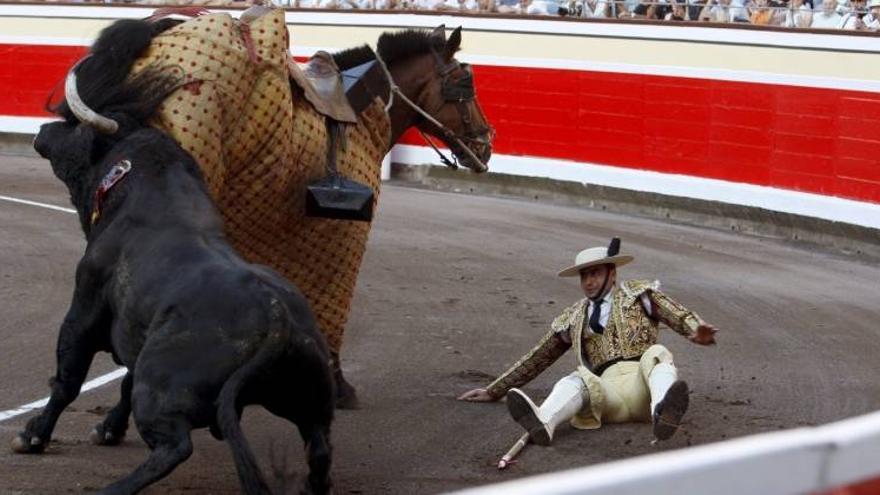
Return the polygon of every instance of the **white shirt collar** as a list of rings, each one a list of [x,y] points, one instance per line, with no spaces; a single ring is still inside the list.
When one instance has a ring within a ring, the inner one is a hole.
[[[612,300],[613,294],[617,288],[617,286],[615,283],[602,299],[602,309],[609,307]],[[591,307],[595,304],[592,300],[588,299]]]

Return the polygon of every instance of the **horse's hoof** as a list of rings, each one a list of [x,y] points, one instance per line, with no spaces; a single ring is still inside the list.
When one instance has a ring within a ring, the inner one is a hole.
[[[337,409],[348,410],[360,409],[360,403],[355,389],[351,385],[344,381],[344,386],[338,386],[336,400],[335,404]]]
[[[338,353],[331,353],[331,365],[336,394],[335,399],[335,407],[338,409],[346,409],[351,410],[360,408],[359,402],[355,388],[346,380],[343,373]]]
[[[345,409],[349,410],[358,409],[360,406],[356,390],[351,384],[346,381],[340,369],[336,371],[334,378],[336,391],[335,406],[338,409]]]
[[[13,452],[18,453],[41,453],[45,448],[45,444],[37,437],[32,437],[29,441],[24,434],[19,434],[12,440],[11,445]]]
[[[124,436],[125,435],[116,435],[110,431],[106,431],[103,424],[99,424],[90,432],[89,439],[91,443],[95,445],[114,446],[119,444]]]

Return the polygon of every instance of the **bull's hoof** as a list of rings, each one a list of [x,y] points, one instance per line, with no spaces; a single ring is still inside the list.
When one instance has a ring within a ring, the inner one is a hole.
[[[46,445],[39,437],[31,437],[23,433],[21,433],[12,440],[11,444],[12,452],[24,454],[37,454],[42,453],[45,449]]]
[[[118,445],[121,443],[126,433],[118,434],[106,429],[102,422],[94,427],[90,433],[89,438],[90,442],[95,445],[113,446]]]

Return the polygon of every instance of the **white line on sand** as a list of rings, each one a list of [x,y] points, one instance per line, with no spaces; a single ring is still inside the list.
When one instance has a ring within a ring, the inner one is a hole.
[[[70,208],[66,208],[48,204],[27,200],[6,196],[0,195],[0,200],[16,203],[45,208],[53,210],[65,212],[70,213],[76,213],[76,210]]]
[[[96,388],[122,377],[127,373],[127,368],[121,367],[112,372],[102,375],[83,384],[80,391],[83,392]],[[49,399],[49,397],[23,405],[15,409],[0,412],[0,422],[26,413],[32,410],[44,407],[48,403]]]

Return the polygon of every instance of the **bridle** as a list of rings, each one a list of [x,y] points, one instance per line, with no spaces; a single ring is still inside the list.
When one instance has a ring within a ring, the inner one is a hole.
[[[395,95],[438,129],[446,142],[457,144],[474,162],[477,172],[484,172],[489,168],[465,142],[474,143],[484,146],[490,146],[494,130],[490,127],[477,127],[474,123],[467,104],[475,102],[475,90],[473,82],[473,74],[469,64],[463,64],[454,59],[445,64],[440,56],[432,50],[438,66],[438,72],[441,77],[441,93],[443,101],[436,111],[448,104],[454,104],[460,116],[464,133],[460,135],[451,130],[406,96],[395,82],[384,60],[376,52],[375,55],[381,66],[389,83],[389,94],[385,108],[386,112],[391,108]],[[451,160],[444,155],[424,132],[418,131],[440,157],[441,161],[450,168],[458,169],[458,161],[454,154]],[[466,74],[453,81],[450,74],[461,68]]]

